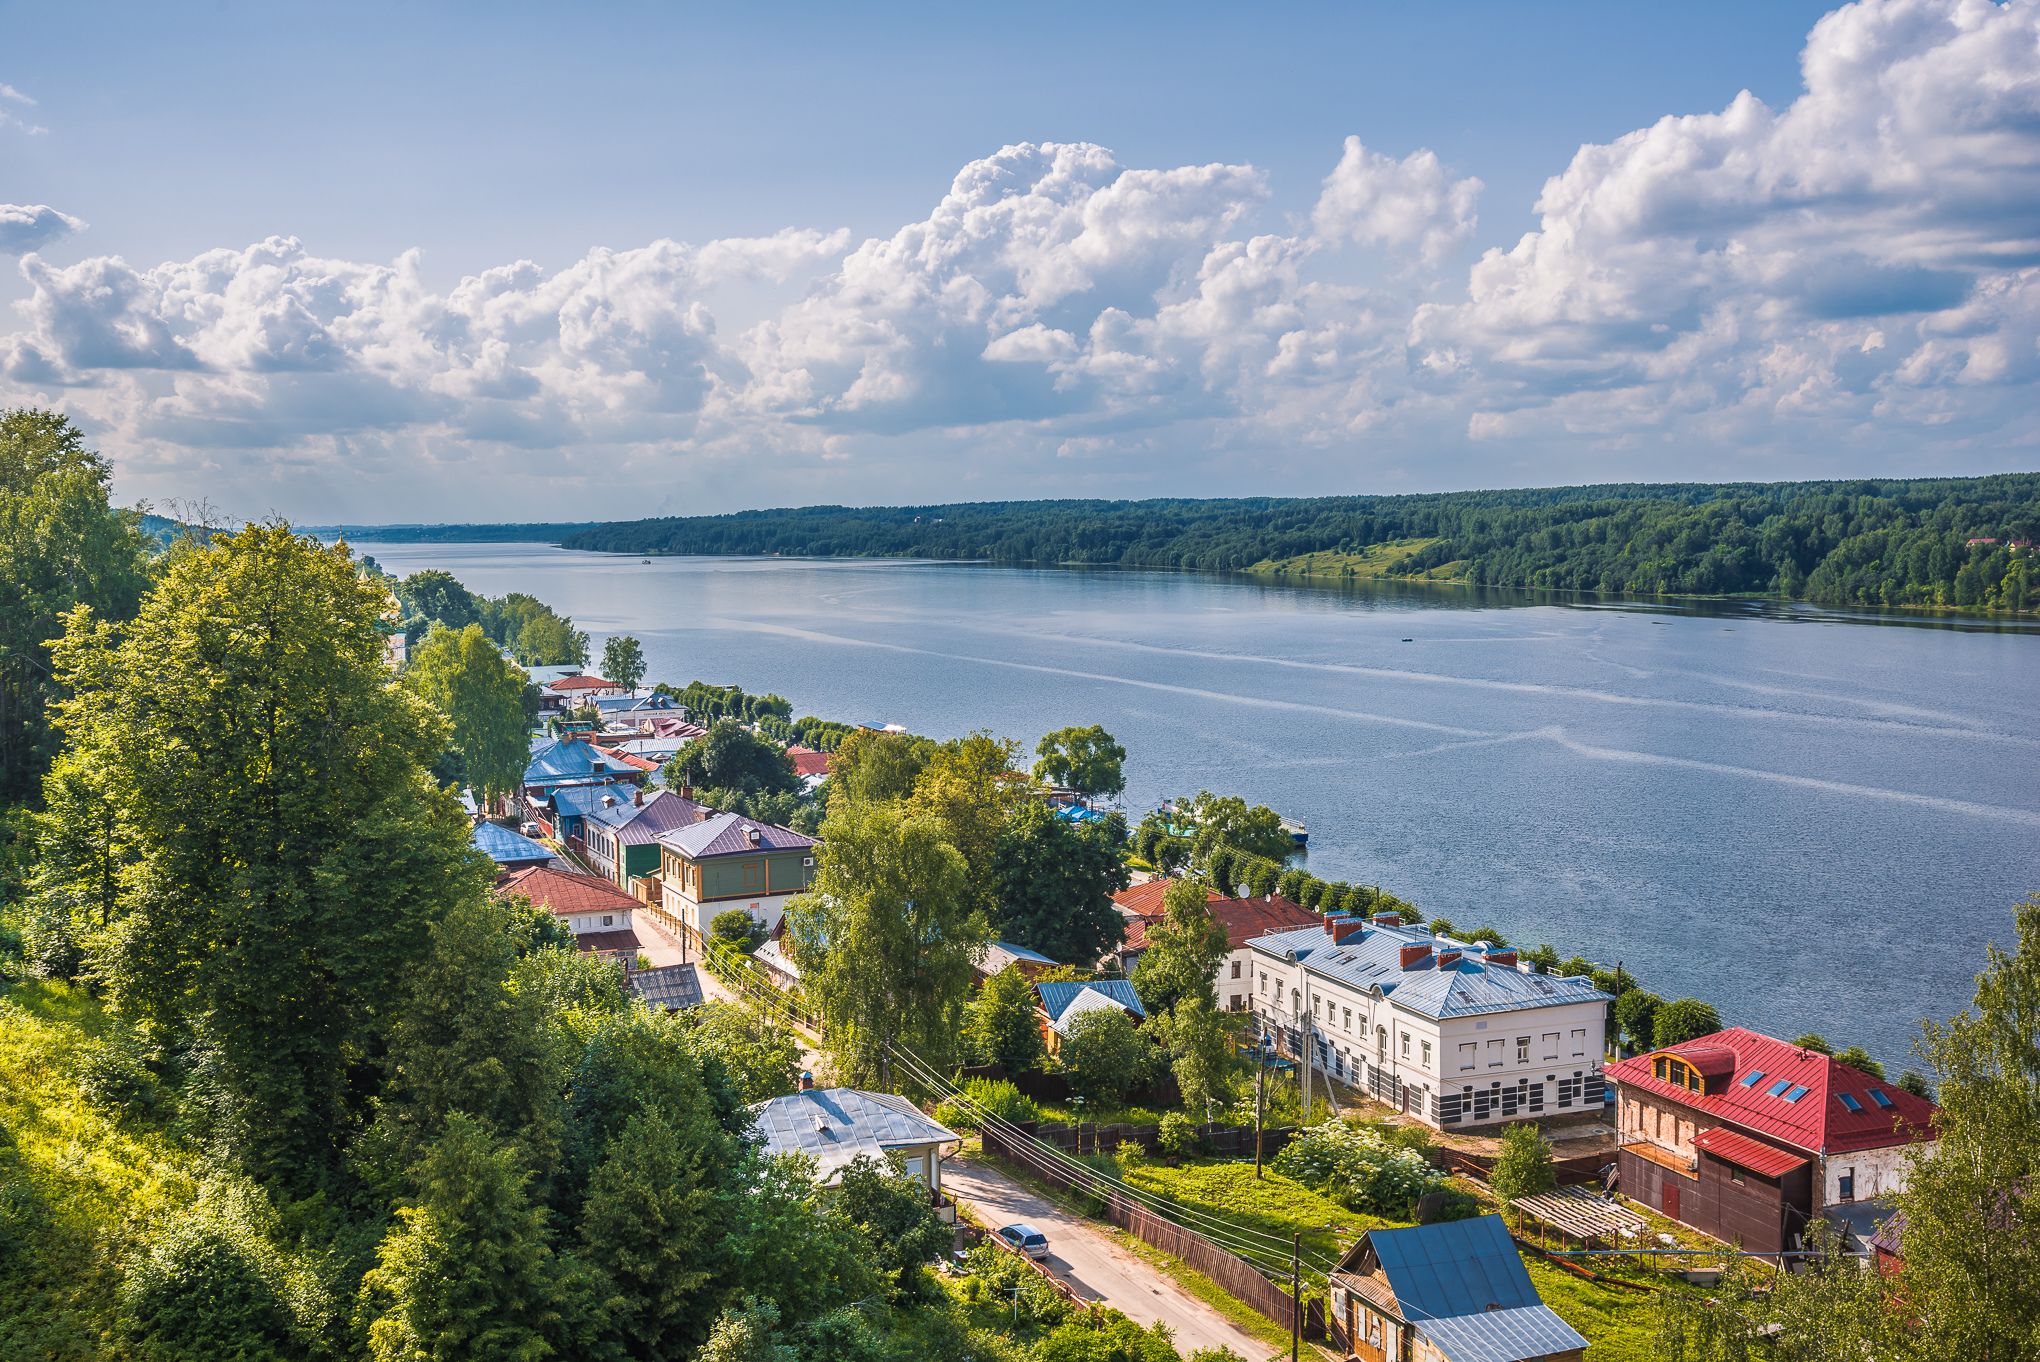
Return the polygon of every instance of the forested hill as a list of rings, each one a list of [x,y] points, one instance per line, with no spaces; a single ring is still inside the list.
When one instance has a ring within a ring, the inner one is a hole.
[[[1247,570],[1315,554],[1359,554],[1372,545],[1425,540],[1394,563],[1397,574],[1440,572],[1472,583],[1649,594],[1780,594],[1829,602],[1984,605],[2026,609],[2029,556],[2010,547],[2040,530],[2040,473],[1974,478],[1759,484],[1626,484],[1414,495],[1287,499],[994,502],[886,508],[823,506],[608,524],[566,535],[564,547],[640,554],[884,556]]]
[[[566,523],[494,524],[448,524],[313,526],[298,526],[299,531],[326,539],[344,538],[351,542],[453,543],[510,542],[558,543],[565,537],[588,530],[602,528],[600,521]]]

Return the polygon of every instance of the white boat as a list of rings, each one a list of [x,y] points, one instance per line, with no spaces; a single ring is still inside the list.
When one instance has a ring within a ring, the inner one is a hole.
[[[1300,847],[1307,845],[1308,833],[1306,826],[1299,820],[1283,816],[1280,820],[1280,827],[1291,836],[1295,844]]]

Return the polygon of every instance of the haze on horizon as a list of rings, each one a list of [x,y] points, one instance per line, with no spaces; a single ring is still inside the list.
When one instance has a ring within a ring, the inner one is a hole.
[[[1027,17],[895,4],[873,14],[802,4],[763,17],[698,7],[360,6],[341,16],[224,1],[203,16],[119,3],[0,8],[0,250],[20,265],[0,286],[0,404],[61,407],[115,460],[123,498],[209,497],[229,512],[325,523],[618,519],[819,503],[907,504],[1011,498],[1349,494],[1600,482],[1957,475],[2034,468],[2040,422],[2040,5],[1957,0],[1656,7],[1477,4],[1429,13],[1311,3],[1246,20],[1219,6],[1040,7]]]

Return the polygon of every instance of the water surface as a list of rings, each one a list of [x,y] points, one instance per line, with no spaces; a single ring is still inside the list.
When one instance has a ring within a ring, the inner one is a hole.
[[[394,573],[442,567],[482,594],[529,591],[594,635],[628,631],[643,643],[651,680],[704,680],[787,696],[798,715],[898,724],[940,738],[983,728],[1026,742],[1067,724],[1103,723],[1128,749],[1128,808],[1203,789],[1239,793],[1308,822],[1313,874],[1380,885],[1467,929],[1492,924],[1513,942],[1625,965],[1658,994],[1713,1000],[1726,1021],[1790,1038],[1812,1029],[1904,1068],[1918,1017],[1944,1018],[1969,1004],[1986,940],[2011,943],[2011,904],[2040,886],[2040,636],[2029,627],[1729,604],[1683,607],[1542,600],[1520,593],[1368,583],[1342,589],[1274,585],[1234,576],[910,562],[615,557],[527,545],[365,545]]]

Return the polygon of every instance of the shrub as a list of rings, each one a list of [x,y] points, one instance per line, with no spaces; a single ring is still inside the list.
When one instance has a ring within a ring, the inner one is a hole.
[[[1144,1146],[1136,1141],[1122,1140],[1117,1146],[1115,1157],[1118,1165],[1122,1172],[1143,1166],[1148,1162],[1148,1155]]]
[[[718,939],[742,946],[750,943],[754,930],[754,921],[746,909],[732,909],[716,914],[710,922],[711,935]]]
[[[1019,1092],[1011,1081],[973,1078],[964,1085],[961,1097],[946,1098],[937,1108],[936,1120],[953,1129],[974,1131],[982,1118],[980,1112],[1009,1123],[1039,1120],[1039,1113],[1034,1103]]]
[[[1090,1103],[1120,1102],[1129,1090],[1147,1082],[1163,1052],[1117,1008],[1101,1009],[1081,1015],[1070,1023],[1058,1056],[1073,1089]]]
[[[94,1105],[129,1116],[145,1115],[156,1107],[158,1099],[157,1080],[133,1045],[122,1037],[89,1043],[79,1064],[78,1083],[81,1094]]]
[[[1246,1362],[1245,1358],[1228,1347],[1222,1345],[1217,1347],[1195,1349],[1189,1355],[1188,1362]]]
[[[1383,1140],[1374,1130],[1337,1121],[1327,1121],[1303,1131],[1276,1156],[1272,1166],[1279,1173],[1328,1194],[1350,1209],[1402,1217],[1416,1200],[1438,1187],[1442,1179],[1424,1158],[1412,1150]]]
[[[1467,939],[1470,943],[1474,942],[1485,943],[1496,949],[1507,949],[1508,941],[1494,928],[1490,926],[1483,926],[1471,934]]]
[[[85,953],[76,940],[69,914],[61,908],[47,905],[39,905],[31,910],[22,932],[22,954],[27,973],[33,977],[76,982],[84,962]]]
[[[1531,1124],[1515,1124],[1504,1129],[1501,1150],[1491,1171],[1490,1183],[1497,1195],[1506,1201],[1550,1190],[1556,1184],[1551,1148],[1541,1137],[1536,1126]]]
[[[1483,1205],[1476,1196],[1454,1189],[1431,1193],[1422,1198],[1417,1209],[1418,1222],[1425,1225],[1475,1218],[1483,1213]]]
[[[1450,919],[1441,916],[1432,919],[1428,925],[1428,929],[1434,936],[1455,937],[1456,929]]]
[[[1192,1155],[1202,1143],[1201,1138],[1188,1117],[1179,1110],[1165,1113],[1159,1124],[1158,1141],[1165,1152],[1180,1158]]]

